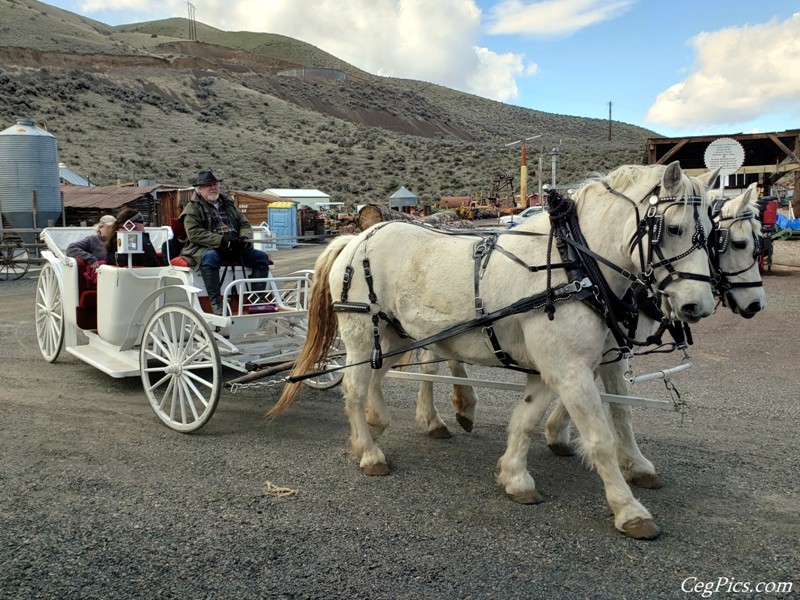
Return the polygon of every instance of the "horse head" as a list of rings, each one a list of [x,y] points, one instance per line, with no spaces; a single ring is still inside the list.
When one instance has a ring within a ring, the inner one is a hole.
[[[640,277],[653,291],[661,296],[663,313],[673,318],[692,323],[713,313],[714,300],[711,288],[711,274],[707,251],[707,237],[712,228],[708,210],[707,188],[704,181],[686,176],[677,161],[665,166],[629,166],[621,167],[607,176],[607,182],[613,187],[622,186],[623,196],[634,204],[635,214],[625,225],[623,239],[627,241],[627,250],[633,263],[640,269]]]
[[[744,193],[734,199],[720,198],[713,203],[712,212],[714,228],[709,240],[709,251],[714,277],[714,289],[723,303],[736,313],[745,318],[752,318],[758,312],[765,308],[766,300],[758,264],[761,252],[761,225],[757,218],[758,206],[755,190],[756,184],[752,184]]]

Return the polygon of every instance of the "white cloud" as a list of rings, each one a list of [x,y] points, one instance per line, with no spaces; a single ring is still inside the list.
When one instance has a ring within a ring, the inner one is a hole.
[[[493,34],[519,34],[540,37],[553,37],[569,35],[579,30],[601,22],[613,19],[619,16],[639,0],[547,0],[528,2],[520,0],[501,0],[491,10],[491,17],[488,31]]]
[[[478,45],[483,15],[475,0],[316,0],[311,2],[292,0],[192,0],[198,21],[228,31],[257,31],[277,33],[305,41],[361,69],[374,74],[427,81],[501,101],[507,101],[518,97],[517,78],[535,75],[538,66],[525,63],[524,55],[515,53],[498,53]],[[168,11],[173,15],[185,15],[187,3],[176,0],[83,0],[80,7],[86,11],[115,10],[152,11],[143,18],[156,19]]]
[[[240,22],[255,30],[275,32],[304,40],[362,69],[375,74],[428,81],[499,100],[509,100],[518,96],[515,78],[525,75],[522,55],[512,53],[498,54],[486,48],[477,48],[482,14],[474,0],[349,0],[318,0],[311,11],[302,3],[291,0],[278,0],[265,4],[258,0],[242,0],[237,5],[236,15]]]
[[[746,122],[770,112],[796,111],[800,98],[800,77],[797,73],[797,66],[800,62],[800,12],[783,22],[773,20],[764,24],[725,29],[710,33],[701,33],[690,41],[696,52],[696,68],[686,79],[670,87],[659,95],[645,116],[645,122],[672,127],[692,127],[700,129],[712,125],[729,125]]]

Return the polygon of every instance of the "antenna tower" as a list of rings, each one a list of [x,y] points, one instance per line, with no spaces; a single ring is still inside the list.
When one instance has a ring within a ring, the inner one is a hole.
[[[194,5],[187,1],[188,14],[189,28],[189,41],[197,41],[197,34],[195,14],[196,9]]]

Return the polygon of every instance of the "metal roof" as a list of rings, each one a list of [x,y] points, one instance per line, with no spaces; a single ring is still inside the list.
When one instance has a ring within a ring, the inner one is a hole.
[[[63,163],[59,163],[58,167],[59,169],[59,176],[61,180],[67,184],[79,186],[93,186],[88,179],[76,173],[70,169]]]
[[[405,186],[401,186],[398,190],[393,193],[389,198],[392,199],[418,199],[418,196],[412,192],[408,190]]]
[[[144,196],[152,196],[152,192],[160,186],[154,185],[141,187],[99,186],[93,187],[66,185],[61,185],[61,191],[63,195],[63,203],[65,208],[88,208],[117,209]]]
[[[263,193],[269,194],[285,198],[322,198],[329,199],[330,195],[315,189],[281,189],[274,188],[270,189],[266,189]]]

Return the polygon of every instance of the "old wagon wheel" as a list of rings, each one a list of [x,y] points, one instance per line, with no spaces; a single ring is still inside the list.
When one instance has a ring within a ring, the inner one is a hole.
[[[43,266],[38,279],[35,301],[35,322],[37,339],[40,351],[44,359],[49,362],[55,362],[63,346],[64,338],[64,316],[61,290],[55,270],[51,264],[47,263]]]
[[[144,389],[152,408],[160,419],[170,428],[183,433],[195,431],[207,423],[215,411],[221,392],[221,360],[214,336],[206,322],[195,312],[187,307],[179,305],[167,305],[157,310],[145,326],[140,353],[140,367]]]
[[[27,273],[30,266],[30,256],[27,248],[22,241],[13,239],[6,238],[0,245],[0,279],[5,280],[14,280],[22,278]]]

